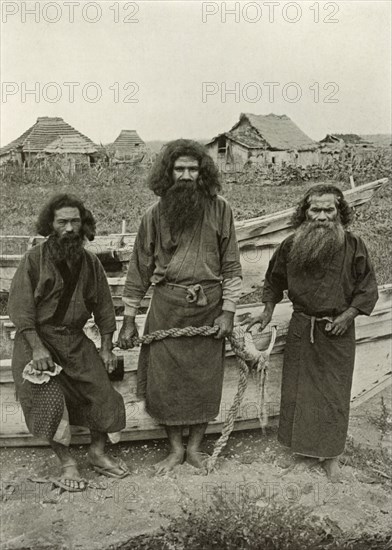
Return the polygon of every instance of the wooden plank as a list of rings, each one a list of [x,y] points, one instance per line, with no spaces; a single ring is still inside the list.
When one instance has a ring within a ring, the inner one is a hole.
[[[382,353],[377,346],[377,342],[373,342],[373,347],[368,350],[368,345],[364,344],[358,349],[353,383],[352,402],[357,406],[365,400],[371,397],[390,383],[390,348],[390,340],[383,339],[387,346]],[[131,365],[131,369],[126,369],[125,381],[113,383],[115,388],[123,395],[127,414],[127,427],[121,436],[124,441],[162,437],[164,433],[146,413],[141,403],[137,401],[135,393],[136,385],[136,374],[135,365]],[[40,443],[28,434],[19,403],[15,402],[14,398],[13,383],[0,384],[2,407],[2,421],[0,441],[0,446],[9,445],[35,445]],[[225,377],[221,407],[219,415],[209,428],[209,432],[219,432],[229,410],[237,388],[238,372],[234,357],[226,359]],[[276,416],[279,412],[282,355],[283,347],[271,356],[267,389],[268,395],[267,401],[269,416]],[[236,425],[236,429],[247,429],[253,427],[258,427],[257,415],[259,410],[255,380],[250,376],[249,383]],[[74,429],[75,436],[74,443],[82,443],[88,440],[85,430]],[[133,364],[137,359],[137,352],[132,352]],[[364,382],[364,376],[370,379]],[[371,363],[373,368],[368,369]]]
[[[351,408],[354,409],[361,405],[384,390],[392,385],[392,372],[388,372],[380,378],[382,379],[376,381],[373,386],[364,390],[359,394],[353,398],[351,404]]]
[[[0,435],[0,448],[13,447],[40,447],[47,446],[47,443],[34,437],[29,433],[23,433],[10,436]],[[136,432],[121,433],[121,442],[154,440],[167,438],[166,432],[162,427],[157,427],[153,429],[140,430]],[[248,420],[239,420],[234,424],[233,432],[254,429],[260,429],[260,425],[258,419],[250,419]],[[91,441],[91,437],[87,430],[77,432],[73,426],[71,429],[73,435],[71,445],[89,444]],[[223,423],[210,423],[207,428],[206,434],[220,434],[223,427]],[[270,427],[274,422],[274,416],[269,421]],[[189,431],[184,427],[184,435],[187,436]]]
[[[390,375],[391,365],[392,312],[391,308],[392,296],[392,285],[386,285],[380,288],[380,299],[372,316],[368,317],[362,316],[358,318],[357,327],[358,341],[351,399],[355,406],[374,395],[378,388],[384,388]],[[127,426],[122,435],[123,441],[164,437],[164,432],[145,411],[143,406],[136,398],[137,363],[139,350],[137,348],[129,351],[116,350],[124,362],[125,373],[123,382],[113,382],[114,387],[123,395],[127,416]],[[2,403],[0,446],[10,446],[42,444],[29,435],[24,421],[20,405],[15,399],[13,381],[10,368],[11,364],[10,358],[0,361],[0,396]],[[270,361],[267,389],[267,406],[269,416],[276,417],[279,413],[281,377],[285,339],[292,307],[290,302],[285,301],[277,305],[272,323],[278,325],[278,335]],[[236,393],[239,373],[235,358],[227,345],[222,401],[219,415],[209,427],[210,432],[219,432],[225,420]],[[259,412],[257,386],[254,378],[250,375],[248,387],[236,423],[236,429],[246,429],[258,426],[257,416]],[[258,349],[265,349],[268,345],[270,337],[268,328],[264,333],[257,333],[251,338]],[[93,323],[88,323],[84,330],[98,347],[100,343],[99,333]],[[85,430],[75,428],[75,444],[89,441]],[[251,311],[261,304],[249,304],[238,307],[237,315]],[[144,326],[146,315],[136,317],[141,332]],[[0,321],[3,325],[10,324],[8,318],[3,316]],[[118,329],[122,318],[117,317]]]
[[[113,385],[123,396],[126,410],[127,426],[123,434],[123,440],[129,440],[138,439],[149,434],[149,438],[157,436],[157,430],[161,430],[160,426],[147,414],[142,403],[138,401],[135,394],[136,386],[136,371],[126,373],[123,383],[114,381]],[[1,439],[3,445],[16,437],[27,436],[28,432],[24,422],[20,404],[14,400],[13,384],[0,384],[2,406]],[[219,416],[211,423],[210,431],[219,431],[226,418],[236,392],[238,377],[238,369],[235,359],[231,358],[227,363],[224,376],[224,388]],[[257,417],[258,411],[257,407],[256,384],[251,377],[247,392],[238,415],[238,420],[257,424]],[[76,436],[75,441],[79,442],[78,434],[87,432],[77,427],[74,431]],[[33,444],[33,437],[31,443]]]
[[[388,338],[391,333],[391,324],[392,284],[378,286],[379,294],[379,299],[371,316],[359,316],[356,320],[356,339],[357,343],[366,342],[384,337]],[[290,301],[286,299],[277,305],[273,317],[272,324],[278,325],[278,336],[275,348],[280,345],[280,339],[285,337],[292,311],[292,305]],[[4,340],[10,340],[12,333],[16,330],[8,316],[0,316],[0,334]],[[268,346],[269,336],[269,327],[261,335],[256,333],[253,338],[258,349],[264,349]],[[87,322],[85,329],[87,334],[96,344],[99,348],[99,332],[93,330],[94,324],[92,320]],[[263,305],[259,303],[251,303],[237,306],[236,320],[241,314],[250,312],[256,308]],[[143,332],[146,315],[138,315],[137,320],[139,331]],[[117,331],[113,339],[116,340],[118,332],[122,322],[122,316],[117,316]],[[3,354],[3,359],[7,357]]]

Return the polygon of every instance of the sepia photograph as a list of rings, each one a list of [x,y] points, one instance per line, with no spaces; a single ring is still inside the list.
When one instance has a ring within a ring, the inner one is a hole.
[[[392,550],[392,186],[392,5],[389,0],[208,1],[200,0],[1,0],[0,101],[0,550]]]

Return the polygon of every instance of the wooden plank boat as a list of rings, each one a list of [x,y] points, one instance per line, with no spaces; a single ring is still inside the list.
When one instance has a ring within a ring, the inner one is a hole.
[[[362,316],[357,318],[356,325],[357,352],[351,398],[353,407],[384,387],[391,381],[392,300],[392,284],[379,287],[380,297],[373,314],[369,317]],[[13,382],[10,367],[13,335],[15,329],[7,317],[0,317],[3,355],[0,365],[0,395],[2,406],[0,433],[0,446],[26,446],[44,444],[28,433],[19,403],[15,399]],[[138,349],[123,352],[119,351],[119,355],[124,364],[124,380],[113,383],[117,390],[123,395],[127,413],[127,425],[122,434],[122,441],[142,440],[165,437],[165,432],[145,411],[142,403],[136,400],[136,376]],[[277,305],[272,323],[278,327],[278,336],[270,359],[267,407],[269,416],[273,417],[279,414],[281,375],[284,345],[292,309],[290,301],[285,301]],[[222,403],[218,417],[209,425],[208,433],[220,432],[236,393],[238,380],[238,366],[231,350],[227,347]],[[248,387],[235,424],[235,430],[258,428],[258,403],[256,382],[250,375]],[[264,349],[268,347],[270,336],[268,330],[253,337],[257,349]],[[73,443],[84,443],[90,440],[86,430],[74,427]],[[88,323],[85,328],[87,334],[99,347],[99,335],[93,323]],[[260,304],[239,305],[237,315],[249,312]],[[146,316],[142,315],[137,318],[139,329],[143,329]],[[119,327],[122,319],[117,318]]]
[[[275,248],[292,232],[291,223],[291,217],[295,208],[290,208],[285,210],[268,215],[236,222],[236,231],[239,244],[243,274],[243,294],[250,293],[262,284],[267,266]],[[136,235],[134,232],[127,234],[116,234],[105,236],[97,236],[93,242],[87,244],[87,248],[99,256],[105,268],[115,305],[122,306],[121,298],[123,290],[127,265],[131,255]],[[43,237],[14,236],[0,236],[1,253],[0,258],[0,291],[8,292],[13,275],[22,256],[28,248],[43,240]],[[378,188],[387,182],[387,177],[344,191],[345,198],[352,207],[358,207],[369,201]],[[148,299],[143,302],[146,306]]]

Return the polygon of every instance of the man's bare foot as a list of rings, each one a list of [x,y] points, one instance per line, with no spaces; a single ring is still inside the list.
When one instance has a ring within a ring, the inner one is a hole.
[[[177,465],[183,464],[184,456],[184,449],[178,449],[178,450],[170,452],[168,456],[163,460],[157,463],[154,467],[156,474],[164,474],[170,471]]]
[[[90,463],[93,467],[96,472],[108,477],[121,478],[128,476],[130,472],[127,467],[123,461],[117,461],[111,458],[105,453],[98,453],[90,448],[88,454],[88,458]]]
[[[61,476],[59,480],[54,480],[54,484],[66,490],[73,491],[82,491],[86,489],[87,485],[86,481],[82,479],[78,470],[76,462],[70,462],[61,465]]]
[[[332,458],[330,459],[326,459],[322,461],[322,463],[323,467],[326,472],[328,479],[333,483],[339,483],[341,480],[341,473],[340,471],[338,458]]]
[[[195,449],[190,449],[188,446],[186,453],[186,461],[193,466],[200,469],[206,468],[207,464],[208,455],[207,454]]]

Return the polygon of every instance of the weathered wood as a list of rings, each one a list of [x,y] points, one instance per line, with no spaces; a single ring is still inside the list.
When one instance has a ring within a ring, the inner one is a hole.
[[[357,346],[355,367],[351,397],[353,406],[374,395],[377,388],[384,388],[391,376],[391,366],[390,359],[392,332],[392,285],[386,285],[379,288],[380,298],[374,312],[370,317],[361,316],[356,319]],[[125,351],[115,350],[123,359],[125,373],[123,381],[113,383],[117,390],[123,395],[127,414],[127,426],[122,435],[122,440],[126,441],[164,437],[164,432],[145,411],[143,405],[136,399],[136,384],[137,364],[139,349]],[[0,395],[2,406],[0,437],[0,446],[14,446],[43,444],[28,434],[19,403],[15,400],[13,380],[10,368],[11,362],[9,358],[0,361]],[[271,355],[267,391],[267,406],[269,417],[276,417],[279,413],[281,376],[285,340],[292,309],[291,302],[285,301],[277,305],[271,325],[278,326],[277,340]],[[235,357],[227,345],[225,370],[222,400],[219,416],[209,426],[209,433],[220,432],[236,393],[238,380],[238,368]],[[249,384],[236,423],[236,429],[258,428],[258,402],[257,389],[254,377],[250,375]],[[268,327],[264,334],[256,333],[252,338],[258,349],[267,349],[270,337]],[[87,334],[99,347],[100,341],[99,332],[91,321],[85,328]],[[7,317],[0,318],[1,327],[11,342],[13,327]],[[74,428],[74,443],[83,443],[88,441],[86,430]],[[249,304],[238,307],[237,316],[250,311],[261,304]],[[146,315],[136,317],[139,330],[143,331]],[[117,317],[118,330],[123,318]]]
[[[383,375],[380,380],[375,381],[372,387],[364,389],[359,395],[355,396],[352,400],[351,408],[354,409],[361,405],[373,397],[377,395],[382,391],[392,385],[392,371],[390,371]]]

